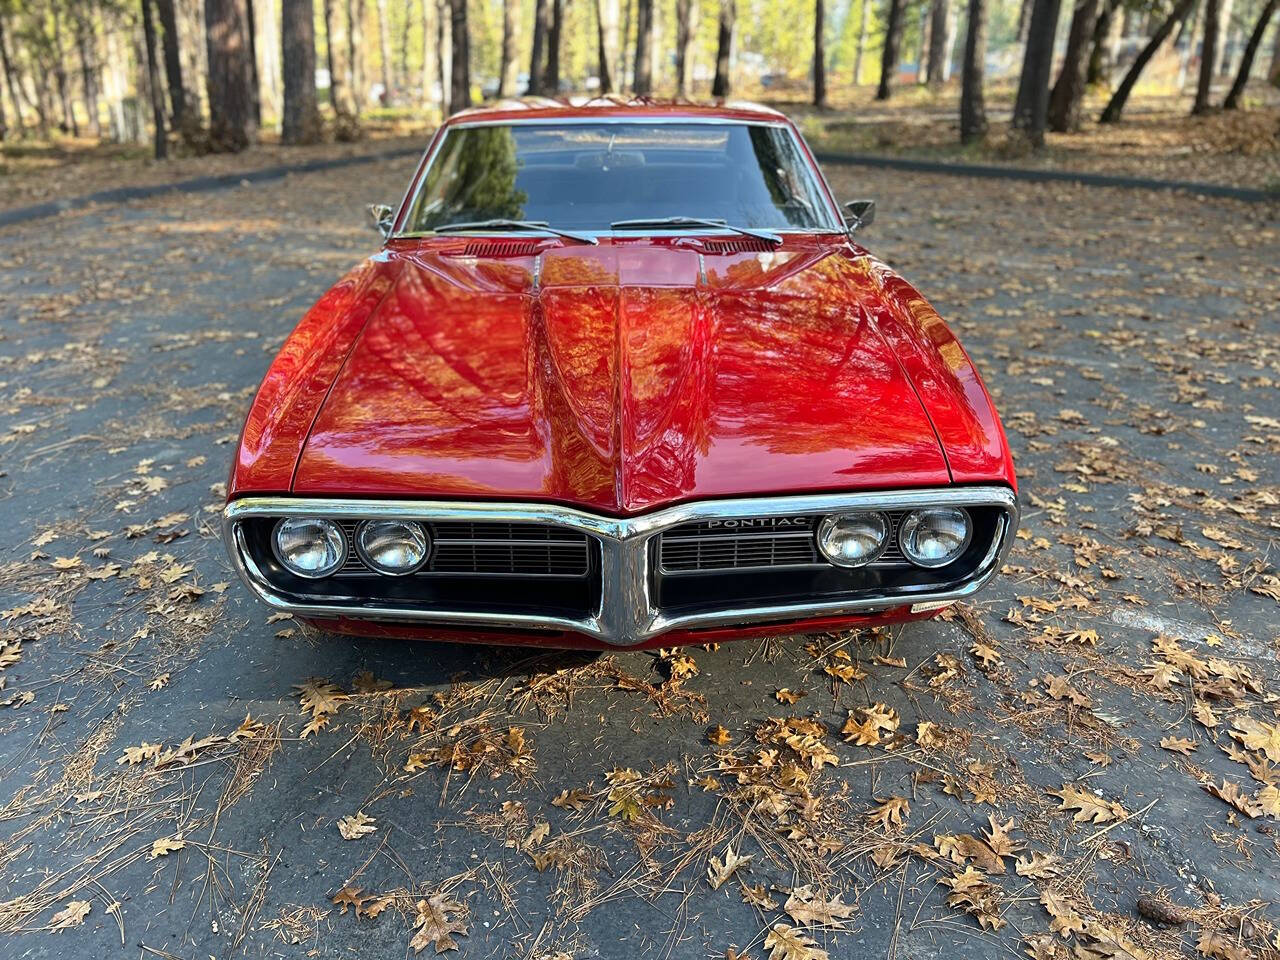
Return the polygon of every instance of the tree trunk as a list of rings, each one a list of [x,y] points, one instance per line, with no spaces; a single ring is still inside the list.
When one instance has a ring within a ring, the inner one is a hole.
[[[1070,27],[1068,41],[1060,74],[1051,91],[1047,117],[1049,128],[1057,132],[1074,132],[1080,130],[1082,109],[1086,83],[1086,56],[1098,18],[1097,11],[1099,0],[1077,0]]]
[[[467,18],[467,0],[450,0],[451,18],[451,69],[450,112],[453,113],[471,106],[471,85],[469,67],[469,34]]]
[[[447,117],[450,111],[450,90],[453,54],[452,45],[451,9],[450,0],[437,0],[436,40],[438,77],[441,98],[440,107],[442,116]]]
[[[347,82],[346,39],[338,12],[335,8],[335,0],[322,0],[322,13],[326,36],[326,65],[330,80],[329,95],[330,103],[336,117],[345,118],[352,116],[353,109],[349,101],[349,87]]]
[[[534,13],[534,22],[528,83],[526,91],[528,95],[541,95],[544,91],[545,50],[550,19],[550,0],[535,0]]]
[[[247,12],[243,0],[205,0],[206,35],[208,52],[208,96],[210,107],[210,134],[213,148],[220,151],[235,152],[247,148],[256,137],[257,127],[253,115],[252,87],[253,75],[248,39]]]
[[[968,0],[968,18],[962,70],[962,87],[960,109],[960,134],[962,143],[969,143],[981,139],[985,136],[988,126],[985,110],[984,91],[984,80],[986,49],[986,23],[987,13],[986,0]]]
[[[71,99],[65,60],[65,52],[62,40],[61,19],[58,7],[54,6],[52,19],[54,48],[53,52],[55,76],[62,115],[62,124],[64,131],[78,137],[79,129]]]
[[[381,102],[386,103],[391,91],[389,26],[386,0],[376,0],[376,6],[380,67],[380,80],[383,90],[381,97]]]
[[[1159,28],[1140,53],[1128,71],[1100,117],[1100,123],[1110,123],[1119,122],[1125,105],[1143,70],[1173,30],[1191,11],[1197,0],[1180,0],[1179,4]]]
[[[935,89],[941,88],[945,81],[947,64],[950,59],[949,30],[949,0],[933,0],[930,15],[930,26],[927,79],[929,86]]]
[[[281,28],[282,44],[283,98],[282,139],[286,144],[309,144],[319,141],[320,129],[315,82],[314,0],[283,0]]]
[[[87,116],[89,134],[96,138],[101,138],[101,128],[99,114],[99,101],[97,47],[97,39],[88,11],[81,11],[76,17],[76,44],[81,65],[82,89]]]
[[[418,0],[410,0],[405,5],[402,29],[400,33],[400,42],[397,56],[396,73],[394,79],[394,86],[397,91],[403,91],[406,86],[409,72],[409,49],[411,29],[413,19],[411,15],[413,8]],[[425,4],[426,0],[419,0]]]
[[[1218,27],[1213,70],[1215,76],[1225,77],[1229,75],[1230,60],[1228,56],[1229,38],[1234,4],[1234,0],[1219,0]]]
[[[859,0],[859,15],[853,74],[853,82],[855,86],[860,85],[862,69],[866,43],[868,22],[867,15],[867,10],[870,0]]]
[[[689,94],[691,67],[691,57],[693,36],[692,11],[692,0],[676,0],[675,7],[676,33],[675,63],[676,77],[676,97],[687,98]]]
[[[652,56],[651,52],[653,27],[653,0],[637,0],[637,18],[633,90],[635,94],[643,96],[649,95],[652,90]]]
[[[502,98],[508,95],[514,88],[516,81],[515,71],[516,67],[516,28],[517,0],[503,0],[503,19],[499,74],[497,92],[497,97]]]
[[[716,68],[711,94],[716,98],[724,98],[730,95],[731,84],[730,72],[733,40],[736,22],[736,0],[721,0],[719,16]]]
[[[179,131],[186,130],[186,98],[180,56],[179,37],[174,0],[156,0],[156,7],[161,33],[164,66],[169,96],[173,127]]]
[[[245,6],[245,20],[249,53],[251,110],[255,127],[260,128],[262,123],[261,114],[261,84],[258,60],[256,23],[255,16],[254,0],[244,0]]]
[[[1218,41],[1220,10],[1219,0],[1206,0],[1201,57],[1196,96],[1192,111],[1192,115],[1208,113],[1211,109],[1210,93]]]
[[[348,60],[351,71],[352,98],[357,117],[367,105],[368,99],[368,88],[365,68],[364,35],[363,31],[365,16],[365,0],[346,0],[346,5],[348,24]]]
[[[165,116],[164,101],[156,52],[156,36],[152,17],[150,0],[141,0],[141,6],[147,65],[147,72],[153,109],[154,129],[154,155],[156,160],[164,160],[167,155],[167,140],[165,126]]]
[[[1259,48],[1268,25],[1277,8],[1279,0],[1268,0],[1259,17],[1246,45],[1238,72],[1224,103],[1224,110],[1234,110],[1238,108]]]
[[[1054,39],[1062,0],[1034,0],[1028,32],[1028,37],[1012,123],[1013,129],[1021,132],[1033,148],[1043,148],[1047,118]]]
[[[420,101],[425,106],[431,102],[433,78],[436,74],[439,49],[433,41],[433,0],[424,0],[422,7],[421,38],[423,53],[420,81]]]
[[[916,69],[915,84],[920,85],[926,83],[927,78],[926,74],[931,20],[930,2],[920,3],[918,30],[918,43],[916,55]]]
[[[547,60],[543,81],[545,92],[552,96],[558,95],[560,88],[560,59],[562,43],[564,15],[564,0],[552,0],[550,25],[547,34]]]
[[[888,100],[891,95],[893,81],[897,70],[904,16],[905,0],[889,0],[885,38],[882,54],[880,83],[876,94],[876,100]]]
[[[2,62],[3,70],[15,116],[14,122],[20,133],[25,131],[22,112],[23,108],[23,94],[20,87],[15,78],[15,72],[9,56],[5,21],[0,17],[0,58]]]
[[[597,31],[597,67],[599,82],[599,94],[610,94],[613,89],[613,82],[609,51],[604,5],[604,0],[595,0],[595,8]]]
[[[281,59],[283,46],[280,21],[281,9],[276,0],[265,0],[257,3],[255,9],[258,19],[255,28],[260,76],[260,95],[268,113],[283,122],[283,68]],[[313,50],[315,42],[315,30],[313,25],[310,33]]]
[[[1111,71],[1114,63],[1114,29],[1119,0],[1103,0],[1102,9],[1093,29],[1091,50],[1086,71],[1086,86],[1101,84],[1109,84]]]
[[[1280,87],[1280,28],[1274,32],[1273,48],[1271,64],[1268,71],[1268,82],[1273,86]]]
[[[1033,0],[1021,0],[1019,8],[1019,14],[1016,38],[1018,43],[1026,43],[1029,34],[1030,14],[1032,10]]]
[[[825,66],[825,16],[823,0],[814,0],[814,19],[812,73],[812,101],[814,106],[820,109],[825,109],[827,105],[827,92]]]

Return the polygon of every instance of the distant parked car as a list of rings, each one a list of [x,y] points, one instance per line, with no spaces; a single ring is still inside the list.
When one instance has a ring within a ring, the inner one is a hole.
[[[602,99],[574,104],[537,100],[466,111],[450,118],[434,136],[399,208],[373,208],[385,245],[328,291],[298,324],[268,371],[247,417],[228,486],[224,537],[243,580],[264,602],[327,629],[351,633],[593,648],[658,646],[790,631],[837,629],[924,617],[979,590],[996,572],[1018,522],[1014,470],[1000,422],[973,363],[923,296],[852,238],[875,214],[869,200],[838,206],[799,133],[783,115],[757,106],[702,106]]]

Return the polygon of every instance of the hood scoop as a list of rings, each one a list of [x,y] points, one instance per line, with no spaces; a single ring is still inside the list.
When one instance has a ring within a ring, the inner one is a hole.
[[[476,240],[467,242],[462,248],[449,251],[446,255],[479,258],[495,258],[528,257],[534,256],[541,247],[540,241],[506,240]]]
[[[768,241],[749,237],[744,237],[740,239],[732,239],[718,240],[708,239],[701,241],[704,252],[712,254],[732,254],[754,252],[769,252],[776,249],[776,245]]]

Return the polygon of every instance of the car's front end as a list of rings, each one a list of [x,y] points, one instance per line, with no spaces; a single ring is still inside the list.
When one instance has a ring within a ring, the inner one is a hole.
[[[671,217],[671,229],[637,229],[632,218],[609,215],[613,229],[587,229],[615,205],[606,188],[618,176],[643,194],[645,175],[666,187],[731,154],[735,140],[766,169],[787,154],[801,164],[803,145],[783,120],[636,122],[626,114],[582,124],[539,123],[495,138],[492,116],[471,123],[486,134],[457,155],[490,158],[479,183],[504,203],[555,182],[560,165],[579,171],[574,193],[559,202],[565,230],[461,224],[456,236],[435,205],[420,202],[433,180],[421,172],[383,252],[343,280],[303,320],[269,371],[249,416],[232,473],[224,522],[227,544],[242,579],[265,603],[333,631],[605,649],[701,642],[785,630],[835,629],[923,617],[976,592],[995,575],[1018,522],[1014,475],[1000,423],[968,357],[918,292],[849,241],[818,173],[787,175],[785,189],[809,191],[794,204],[764,186],[747,229],[696,227]],[[775,224],[760,208],[776,201],[789,219]],[[741,179],[725,195],[728,204],[754,189]],[[479,176],[460,168],[440,182]]]
[[[350,633],[371,622],[375,634],[399,625],[429,636],[431,628],[451,627],[484,639],[601,647],[704,642],[738,629],[846,625],[921,617],[975,593],[995,574],[1017,520],[1016,500],[1006,486],[744,498],[688,503],[632,517],[609,517],[550,504],[518,503],[246,497],[227,506],[225,532],[243,579],[269,605]]]

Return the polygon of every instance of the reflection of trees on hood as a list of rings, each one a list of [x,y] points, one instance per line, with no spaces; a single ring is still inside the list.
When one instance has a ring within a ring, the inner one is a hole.
[[[515,184],[518,169],[515,140],[510,129],[503,127],[474,128],[466,132],[456,171],[458,186],[455,195],[458,199],[457,206],[476,219],[503,218],[521,218],[528,198],[524,191],[516,189]]]

